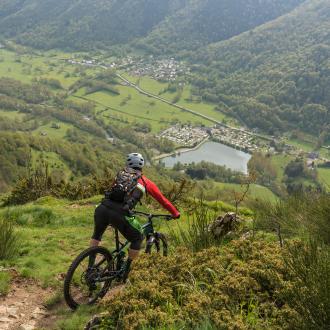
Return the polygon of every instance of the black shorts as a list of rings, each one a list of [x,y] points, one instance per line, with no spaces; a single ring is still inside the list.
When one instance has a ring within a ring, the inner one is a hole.
[[[130,248],[134,250],[140,250],[143,239],[143,235],[135,228],[131,226],[125,217],[125,212],[121,209],[121,205],[110,201],[105,201],[97,207],[94,214],[94,232],[92,238],[98,241],[101,241],[103,235],[108,226],[110,225],[119,230],[119,231],[127,240],[131,242]]]

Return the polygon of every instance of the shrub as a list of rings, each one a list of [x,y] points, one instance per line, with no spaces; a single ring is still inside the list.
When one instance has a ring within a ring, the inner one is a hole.
[[[220,241],[215,240],[212,236],[208,231],[209,224],[216,218],[216,213],[208,208],[208,206],[201,199],[196,205],[192,214],[188,218],[186,222],[181,225],[179,221],[177,224],[177,228],[173,228],[173,226],[169,226],[169,230],[171,238],[174,244],[178,246],[180,245],[185,247],[194,251],[198,251],[202,249],[207,248],[214,245],[220,244]]]
[[[281,241],[283,237],[300,237],[306,239],[311,236],[320,240],[326,244],[330,244],[330,195],[326,194],[308,193],[292,196],[284,200],[279,200],[275,203],[264,201],[259,201],[254,203],[253,208],[256,220],[255,223],[256,229],[260,229],[268,231],[276,231]]]
[[[107,313],[104,323],[103,329],[186,329],[288,329],[288,319],[295,316],[294,311],[288,307],[280,297],[279,293],[284,283],[285,270],[279,247],[275,244],[262,241],[254,242],[246,240],[231,241],[226,247],[213,247],[194,253],[184,248],[177,249],[174,256],[162,257],[156,254],[140,258],[134,265],[130,278],[131,285],[127,286],[120,294],[104,302]]]
[[[298,312],[300,317],[292,325],[293,328],[304,330],[324,330],[329,329],[330,321],[330,283],[329,279],[330,269],[330,251],[329,246],[318,244],[315,240],[311,240],[305,243],[301,242],[290,243],[288,247],[288,254],[285,259],[288,271],[291,276],[291,281],[287,288],[287,299],[291,307]]]
[[[0,218],[0,260],[9,259],[13,258],[17,253],[18,252],[19,244],[19,237],[17,233],[15,231],[12,222],[5,219]]]

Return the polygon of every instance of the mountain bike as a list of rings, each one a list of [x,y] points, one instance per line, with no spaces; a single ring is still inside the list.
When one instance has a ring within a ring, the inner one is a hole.
[[[89,248],[80,253],[72,263],[65,277],[64,284],[64,297],[67,304],[71,309],[75,309],[81,305],[90,305],[96,303],[98,300],[103,298],[108,291],[113,285],[123,283],[122,267],[125,260],[126,253],[125,251],[128,246],[129,241],[122,243],[119,237],[119,232],[115,228],[115,248],[111,253],[107,248],[100,246]],[[149,221],[142,226],[143,232],[146,239],[146,245],[145,252],[150,254],[153,250],[167,257],[168,249],[168,244],[165,235],[154,230],[153,219],[158,218],[162,218],[168,220],[173,219],[170,215],[152,214],[136,211],[133,214],[145,216]]]

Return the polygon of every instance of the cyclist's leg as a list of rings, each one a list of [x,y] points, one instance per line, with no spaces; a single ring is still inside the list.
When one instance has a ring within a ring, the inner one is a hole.
[[[109,217],[108,210],[104,205],[100,205],[95,209],[94,218],[94,230],[90,243],[91,248],[92,247],[97,246],[101,243],[102,237],[109,224]],[[95,262],[95,256],[90,256],[89,261],[89,268],[92,268]]]
[[[111,215],[108,208],[101,204],[95,209],[94,218],[94,231],[90,242],[90,246],[97,246],[101,243],[102,237],[109,224],[109,218]]]
[[[131,243],[130,248],[128,252],[128,257],[124,265],[123,270],[123,275],[122,277],[124,281],[126,280],[133,260],[137,258],[139,254],[143,240],[143,235],[138,229],[133,227],[126,219],[124,215],[120,213],[115,214],[117,215],[110,219],[110,224],[119,230],[120,233]]]

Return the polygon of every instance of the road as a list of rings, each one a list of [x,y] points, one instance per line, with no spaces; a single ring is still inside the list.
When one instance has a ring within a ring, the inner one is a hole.
[[[242,129],[241,129],[227,125],[211,117],[207,116],[195,111],[179,105],[165,99],[159,96],[146,91],[141,88],[137,85],[128,80],[118,73],[116,73],[116,76],[123,81],[128,85],[133,88],[137,90],[138,92],[142,94],[160,101],[169,105],[177,108],[183,111],[188,112],[194,115],[207,120],[221,126],[235,131],[242,132]],[[244,130],[244,133],[249,134],[247,135],[255,136],[268,141],[274,140],[270,137],[258,134],[248,131]],[[107,68],[104,66],[99,66],[105,68]]]

